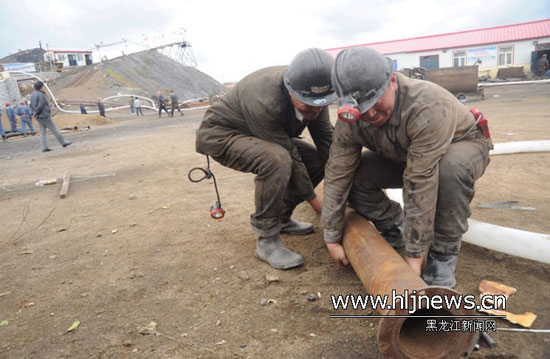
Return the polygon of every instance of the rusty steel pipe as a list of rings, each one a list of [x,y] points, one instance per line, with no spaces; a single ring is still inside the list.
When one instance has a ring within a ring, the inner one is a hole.
[[[346,221],[343,244],[346,254],[354,270],[369,294],[374,295],[388,295],[391,303],[391,293],[395,288],[396,294],[403,295],[407,289],[410,295],[414,290],[418,294],[448,296],[458,296],[457,292],[449,288],[429,286],[417,275],[403,259],[384,239],[378,232],[373,225],[353,210],[347,210],[346,215]],[[464,332],[460,331],[442,332],[426,332],[426,318],[420,318],[416,316],[438,316],[438,320],[451,320],[450,315],[471,316],[475,314],[474,310],[456,309],[446,309],[436,310],[432,308],[428,309],[420,307],[415,313],[409,314],[408,310],[400,309],[378,311],[384,315],[404,315],[408,317],[396,318],[388,317],[381,319],[379,324],[378,339],[379,350],[385,358],[414,359],[428,358],[433,359],[439,358],[443,359],[468,358],[472,352],[479,338],[479,332]],[[472,318],[456,318],[453,320],[467,320]]]

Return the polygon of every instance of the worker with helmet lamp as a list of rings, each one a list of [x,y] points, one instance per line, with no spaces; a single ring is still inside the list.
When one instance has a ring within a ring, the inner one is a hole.
[[[290,218],[295,206],[306,199],[318,214],[321,210],[321,204],[313,189],[324,178],[324,167],[328,157],[333,128],[329,120],[327,105],[337,100],[331,82],[331,71],[334,59],[323,50],[312,48],[300,52],[292,61],[290,65],[265,68],[252,73],[244,78],[227,94],[207,111],[197,132],[196,145],[197,152],[208,155],[221,164],[236,170],[255,174],[255,212],[251,214],[251,229],[259,235],[256,248],[256,256],[276,269],[290,269],[304,264],[302,256],[286,248],[280,239],[280,232],[299,235],[313,232],[313,224],[301,223]],[[307,127],[315,146],[298,138]]]
[[[338,120],[326,169],[322,221],[324,229],[324,238],[330,253],[337,262],[348,264],[342,244],[345,206],[347,202],[361,215],[372,222],[389,244],[396,248],[402,248],[404,258],[419,276],[423,259],[427,255],[427,266],[422,276],[428,284],[452,287],[456,285],[455,272],[462,236],[468,228],[467,220],[470,215],[469,204],[473,198],[475,181],[480,178],[489,162],[489,151],[492,145],[488,130],[480,131],[480,120],[487,121],[482,115],[476,116],[445,89],[433,83],[409,78],[402,74],[392,72],[392,61],[371,48],[362,47],[344,50],[337,55],[332,73],[332,82],[339,99]],[[404,208],[387,197],[383,188],[403,187]]]

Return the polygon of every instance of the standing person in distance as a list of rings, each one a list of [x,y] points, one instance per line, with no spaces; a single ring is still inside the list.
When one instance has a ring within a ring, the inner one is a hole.
[[[134,112],[135,101],[133,96],[130,96],[129,103],[131,113],[133,114]]]
[[[170,114],[172,118],[176,109],[181,115],[182,116],[184,116],[184,114],[179,107],[178,98],[173,92],[174,91],[170,90],[171,108],[171,112]]]
[[[32,120],[29,108],[24,100],[22,100],[17,108],[16,113],[20,118],[22,125],[22,131],[26,137],[27,131],[26,127],[28,126],[31,133],[32,133],[36,132],[32,124]]]
[[[106,117],[105,112],[105,107],[100,98],[97,98],[96,100],[98,109],[99,111],[100,116],[105,117]]]
[[[63,147],[69,146],[73,142],[68,142],[58,131],[51,118],[51,112],[49,104],[45,95],[45,84],[41,81],[39,81],[34,84],[34,90],[31,97],[30,107],[33,119],[37,120],[39,124],[40,134],[40,143],[42,152],[47,152],[52,150],[48,148],[46,136],[46,129],[49,129]]]
[[[166,100],[162,94],[162,91],[158,90],[160,91],[157,91],[158,101],[158,111],[159,109],[158,115],[160,119],[161,117],[162,110],[163,110],[168,114],[166,115],[171,116],[166,107]]]
[[[137,97],[136,96],[134,104],[136,113],[136,116],[143,116],[143,112],[141,106],[141,100]]]

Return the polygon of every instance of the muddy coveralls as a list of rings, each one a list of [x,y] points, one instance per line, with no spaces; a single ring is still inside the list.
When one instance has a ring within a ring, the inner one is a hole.
[[[159,118],[161,118],[161,113],[163,109],[167,114],[168,115],[170,116],[170,114],[167,109],[166,106],[166,101],[163,95],[160,95],[158,99],[158,107],[159,111],[158,112]]]
[[[171,108],[170,115],[172,118],[176,109],[180,114],[182,116],[184,116],[184,114],[181,110],[179,106],[179,102],[178,98],[175,94],[171,94],[170,96],[171,102]]]
[[[97,105],[100,116],[105,117],[105,107],[103,103],[99,101],[98,103],[97,101]]]
[[[326,242],[333,243],[342,241],[346,201],[366,219],[372,221],[383,236],[403,224],[403,237],[387,239],[394,247],[400,247],[399,239],[404,238],[406,255],[419,258],[429,251],[438,254],[454,256],[458,255],[462,235],[468,230],[469,205],[474,195],[474,183],[483,174],[488,163],[491,140],[485,138],[476,127],[461,141],[450,143],[466,133],[475,124],[474,116],[448,91],[431,82],[412,79],[396,72],[398,86],[394,111],[387,123],[379,127],[374,127],[361,120],[353,123],[338,121],[335,131],[326,171],[322,219]],[[403,187],[404,212],[399,204],[389,199],[381,189]],[[364,146],[368,150],[361,152]]]
[[[329,120],[328,109],[323,109],[318,118],[312,121],[299,120],[295,109],[283,82],[283,77],[288,66],[263,68],[244,78],[226,95],[209,108],[197,132],[196,143],[197,152],[208,155],[223,165],[242,172],[250,172],[255,174],[255,212],[251,214],[252,229],[262,237],[272,236],[279,233],[282,221],[288,220],[297,203],[315,198],[314,187],[324,178],[324,166],[328,158],[333,128]],[[298,138],[307,126],[315,146]]]

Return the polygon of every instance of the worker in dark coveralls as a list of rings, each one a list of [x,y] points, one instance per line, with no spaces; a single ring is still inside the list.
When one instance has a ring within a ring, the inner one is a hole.
[[[323,50],[311,48],[299,53],[288,66],[272,67],[261,69],[245,77],[226,95],[208,110],[198,130],[196,144],[197,152],[210,156],[223,165],[244,172],[255,173],[255,211],[251,216],[252,230],[259,235],[256,248],[256,256],[278,269],[290,269],[304,264],[302,256],[286,248],[280,239],[280,233],[297,234],[307,234],[313,232],[313,225],[292,220],[291,215],[297,204],[306,200],[319,215],[322,205],[313,189],[324,178],[324,167],[328,157],[333,128],[330,122],[327,106],[337,99],[330,80],[333,58]],[[298,138],[307,127],[315,146]]]
[[[158,114],[160,119],[161,117],[162,110],[163,110],[168,114],[166,115],[171,116],[166,107],[166,100],[162,94],[162,91],[158,90],[160,91],[157,91],[158,101]]]
[[[184,114],[179,107],[179,100],[177,96],[173,93],[173,90],[170,90],[170,94],[171,108],[170,115],[172,118],[176,109],[180,114],[182,116],[184,116]]]
[[[339,99],[338,119],[326,170],[322,219],[325,241],[333,258],[344,265],[348,264],[342,244],[346,202],[366,219],[372,222],[389,244],[403,251],[404,258],[419,276],[423,259],[427,253],[427,267],[422,277],[428,284],[452,287],[456,284],[454,273],[456,267],[462,236],[468,229],[469,205],[474,195],[474,183],[484,172],[489,162],[489,151],[493,143],[477,129],[475,116],[449,92],[436,84],[426,81],[411,79],[399,73],[392,73],[392,62],[371,48],[362,47],[341,51],[336,58],[331,80]],[[404,209],[386,196],[382,188],[403,188]]]
[[[105,112],[105,107],[103,103],[100,98],[97,98],[96,101],[98,109],[100,116],[105,117],[106,117]]]
[[[537,78],[542,79],[546,77],[546,72],[549,68],[549,62],[546,54],[543,54],[541,58],[537,61]]]

